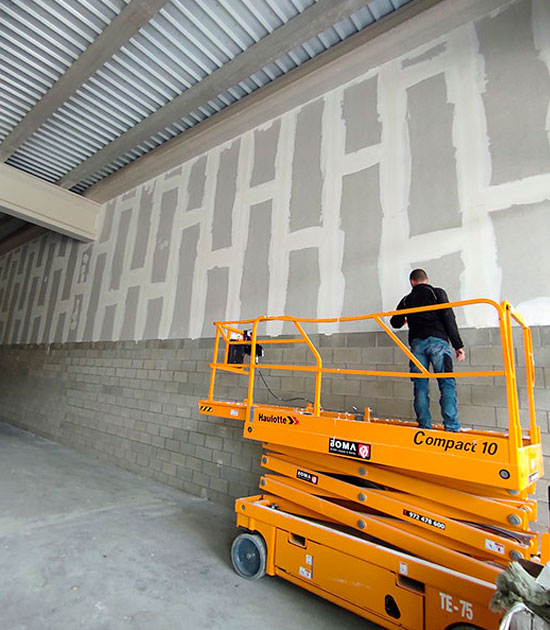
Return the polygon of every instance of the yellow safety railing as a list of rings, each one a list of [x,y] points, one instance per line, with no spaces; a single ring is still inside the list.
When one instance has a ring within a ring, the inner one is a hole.
[[[256,364],[254,359],[258,345],[302,343],[307,345],[314,359],[314,365],[261,364],[261,369],[311,372],[315,374],[315,390],[312,414],[319,415],[321,411],[321,391],[322,379],[324,374],[379,376],[402,378],[460,378],[505,376],[509,419],[508,428],[511,454],[524,444],[520,419],[512,327],[512,320],[522,327],[525,358],[529,420],[529,439],[532,444],[540,443],[540,429],[536,426],[534,399],[534,364],[531,332],[523,319],[508,302],[498,303],[490,299],[480,298],[421,307],[350,317],[318,319],[298,318],[287,316],[270,317],[263,316],[252,319],[221,322],[215,322],[216,334],[209,392],[209,400],[214,400],[215,378],[218,370],[248,374],[248,389],[245,401],[247,420],[254,403],[254,388]],[[403,315],[483,304],[491,306],[496,312],[498,318],[503,356],[503,368],[491,370],[430,373],[383,320],[396,314]],[[337,324],[373,320],[393,341],[419,372],[330,368],[323,367],[322,357],[312,341],[303,328],[303,324]],[[292,338],[258,338],[258,326],[263,322],[288,322],[294,326],[299,336]],[[231,346],[250,345],[250,363],[229,363],[229,353]],[[226,342],[223,362],[217,362],[221,339]],[[245,332],[247,326],[251,326],[251,333],[248,338]]]

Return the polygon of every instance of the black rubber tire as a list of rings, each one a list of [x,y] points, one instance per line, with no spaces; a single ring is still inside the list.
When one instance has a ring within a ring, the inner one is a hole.
[[[238,575],[245,579],[252,580],[257,580],[264,576],[266,572],[266,567],[267,551],[265,542],[261,535],[246,532],[238,535],[233,542],[231,548],[231,558],[233,566]]]

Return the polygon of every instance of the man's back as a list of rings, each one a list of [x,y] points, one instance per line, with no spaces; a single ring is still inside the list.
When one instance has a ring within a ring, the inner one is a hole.
[[[463,344],[459,334],[454,315],[451,309],[442,309],[438,310],[410,314],[406,316],[396,315],[391,318],[390,323],[395,328],[401,328],[407,320],[409,331],[409,342],[413,339],[425,339],[429,337],[436,337],[446,340],[450,339],[452,346],[456,349],[462,348]],[[415,308],[448,302],[448,296],[443,289],[434,287],[427,283],[420,283],[413,286],[412,291],[399,302],[396,310]]]
[[[409,329],[409,342],[416,361],[410,361],[411,372],[420,374],[419,364],[428,370],[431,364],[435,373],[449,373],[453,371],[453,365],[449,339],[455,349],[457,361],[464,361],[465,355],[452,308],[445,308],[404,315],[393,315],[390,323],[395,328],[400,328],[407,322]],[[398,305],[397,310],[411,309],[448,303],[448,296],[443,289],[431,286],[426,272],[422,269],[416,269],[411,272],[409,279],[412,289],[411,293],[402,298]],[[440,392],[440,405],[443,422],[446,430],[455,432],[460,430],[457,409],[456,385],[454,377],[446,376],[437,379]],[[414,407],[419,427],[431,428],[429,379],[412,376],[414,391]]]

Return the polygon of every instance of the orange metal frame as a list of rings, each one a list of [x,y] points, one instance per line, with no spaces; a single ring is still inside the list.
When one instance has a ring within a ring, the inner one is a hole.
[[[327,453],[327,436],[344,441],[366,441],[372,447],[372,462],[420,472],[427,468],[426,456],[434,474],[476,483],[483,479],[486,485],[522,493],[523,498],[534,491],[534,482],[543,474],[540,430],[536,424],[533,393],[534,381],[534,363],[530,329],[508,302],[500,304],[488,299],[475,299],[414,309],[400,310],[399,314],[477,305],[488,305],[495,309],[500,329],[503,358],[503,369],[433,374],[425,369],[407,347],[383,321],[398,311],[335,319],[301,319],[290,317],[259,317],[253,320],[215,323],[217,329],[208,399],[201,401],[200,412],[207,414],[245,420],[244,436],[250,439],[273,442],[296,447],[306,439],[310,449]],[[341,376],[351,375],[402,378],[464,378],[501,376],[505,378],[508,407],[508,431],[504,433],[477,431],[462,432],[456,437],[436,431],[420,431],[413,425],[390,419],[371,418],[367,410],[363,419],[370,424],[358,426],[352,414],[328,412],[322,409],[321,398],[322,381],[324,375]],[[303,328],[304,323],[335,324],[368,320],[376,322],[420,372],[372,370],[324,367],[321,355]],[[258,367],[255,363],[229,364],[228,359],[231,346],[249,345],[252,358],[259,343],[267,347],[274,344],[306,344],[314,359],[314,365],[261,364],[261,370],[291,371],[315,374],[314,404],[305,409],[292,409],[293,432],[277,416],[290,411],[287,407],[257,403],[254,399],[255,376]],[[527,431],[521,429],[512,330],[512,320],[522,327],[527,381],[529,424]],[[247,395],[243,402],[215,400],[215,382],[219,370],[248,375]],[[294,338],[258,338],[259,323],[274,321],[290,322],[300,334]],[[222,339],[225,343],[224,359],[219,363],[218,358]],[[246,339],[244,328],[249,324],[252,328],[250,340]]]
[[[530,530],[529,523],[536,520],[537,502],[528,498],[543,470],[540,431],[536,424],[533,393],[535,373],[530,329],[510,304],[479,299],[398,311],[402,314],[485,304],[495,309],[498,318],[503,356],[502,369],[434,374],[425,369],[383,320],[397,311],[337,319],[300,319],[284,316],[215,323],[217,329],[208,399],[199,402],[200,413],[242,420],[244,437],[264,442],[262,465],[270,471],[260,479],[263,495],[236,501],[237,524],[262,534],[268,549],[267,574],[279,575],[388,628],[444,630],[456,624],[471,623],[471,627],[496,630],[499,618],[487,609],[497,575],[511,559],[542,562],[550,561],[550,536]],[[324,375],[357,375],[402,378],[440,378],[505,377],[508,406],[508,431],[498,432],[465,430],[457,434],[419,429],[411,422],[371,417],[368,407],[361,418],[345,412],[330,412],[322,409],[321,392]],[[304,324],[334,324],[363,320],[374,320],[420,372],[325,368],[317,348],[304,330]],[[252,358],[249,363],[229,363],[230,347],[247,344],[253,358],[260,343],[265,346],[272,344],[306,344],[314,360],[314,365],[262,364],[260,369],[312,373],[315,377],[314,401],[304,409],[258,403],[254,398],[256,364]],[[521,327],[525,357],[529,426],[525,431],[521,428],[512,329],[514,320]],[[225,401],[214,398],[217,372],[231,372],[248,376],[247,395],[243,401]],[[276,320],[292,324],[299,334],[294,338],[259,338],[258,325]],[[385,610],[379,596],[383,592],[395,599],[408,611],[397,623]],[[372,581],[372,587],[359,588],[355,577]],[[225,342],[222,361],[218,361],[221,342]],[[244,331],[251,325],[250,338]]]
[[[256,367],[254,363],[235,365],[227,364],[229,349],[232,345],[251,345],[251,355],[255,355],[256,345],[300,343],[307,345],[316,361],[316,366],[262,364],[262,369],[283,370],[295,370],[314,373],[316,381],[313,414],[319,416],[321,409],[321,386],[323,374],[373,375],[400,378],[453,378],[506,376],[509,416],[509,434],[513,449],[522,444],[522,436],[516,387],[516,374],[513,353],[512,320],[522,326],[529,396],[530,443],[540,442],[540,431],[536,424],[533,393],[534,377],[534,364],[531,332],[521,316],[508,302],[498,303],[489,299],[481,298],[419,308],[385,312],[361,316],[325,319],[309,319],[286,316],[272,317],[264,316],[249,320],[240,320],[214,323],[217,329],[213,356],[217,358],[221,338],[226,342],[225,359],[221,364],[215,361],[211,364],[211,376],[208,399],[213,401],[216,372],[220,370],[249,374],[248,393],[245,403],[248,415],[254,403],[254,379]],[[458,372],[434,374],[425,369],[408,348],[383,320],[396,314],[400,315],[484,304],[494,308],[498,317],[503,353],[503,370]],[[317,349],[304,330],[302,324],[337,324],[370,320],[375,321],[413,363],[421,373],[387,371],[323,368],[322,359]],[[281,321],[293,323],[301,337],[290,339],[258,338],[258,325],[263,322]],[[244,340],[244,328],[248,325],[252,326],[251,340]],[[240,336],[241,340],[230,339],[232,333]]]

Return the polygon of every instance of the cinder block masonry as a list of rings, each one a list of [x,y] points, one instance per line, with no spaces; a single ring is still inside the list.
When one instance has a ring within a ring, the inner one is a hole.
[[[258,493],[260,445],[243,439],[240,422],[201,416],[198,412],[198,400],[207,395],[210,375],[208,366],[213,350],[213,339],[136,341],[40,345],[2,346],[0,356],[0,405],[2,420],[178,489],[228,505],[238,496]],[[327,409],[347,410],[369,406],[375,416],[413,418],[411,381],[373,377],[326,378],[323,387],[323,404]],[[402,355],[387,345],[385,334],[351,333],[314,337],[327,365],[402,370],[407,367]],[[500,378],[459,380],[459,408],[462,425],[487,430],[500,430],[508,425],[504,384]],[[537,486],[540,505],[538,525],[548,524],[546,487],[550,479],[550,327],[532,328],[536,369],[536,417],[542,431],[547,473]],[[474,369],[498,366],[499,352],[494,346],[498,330],[462,330],[467,349],[467,365]],[[265,369],[265,379],[274,393],[283,398],[313,395],[313,379],[282,371],[274,374]],[[233,374],[224,374],[217,396],[238,400],[246,398],[246,379]],[[307,359],[288,346],[278,347],[265,360],[283,362]],[[260,380],[257,385],[258,401],[277,403]],[[433,417],[439,418],[437,386],[432,383]],[[525,420],[526,399],[519,369],[520,399]]]

